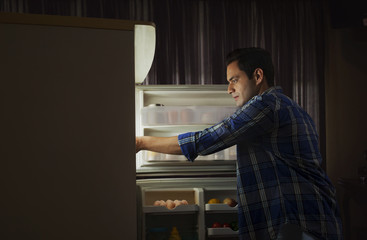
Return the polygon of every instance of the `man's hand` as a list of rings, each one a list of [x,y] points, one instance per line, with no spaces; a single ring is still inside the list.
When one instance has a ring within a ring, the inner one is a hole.
[[[136,137],[136,153],[138,153],[141,149],[142,151],[142,141],[141,137]]]

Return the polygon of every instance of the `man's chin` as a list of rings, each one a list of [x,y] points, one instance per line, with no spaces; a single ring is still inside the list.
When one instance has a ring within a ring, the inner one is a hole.
[[[236,105],[237,107],[241,107],[245,104],[241,101],[236,101]]]

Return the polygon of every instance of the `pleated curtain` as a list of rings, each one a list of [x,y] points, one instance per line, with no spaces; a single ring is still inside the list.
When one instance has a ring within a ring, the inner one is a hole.
[[[210,0],[1,0],[0,5],[0,11],[7,12],[46,14],[87,17],[123,19],[151,21],[156,24],[157,40],[156,52],[153,64],[144,84],[226,84],[226,74],[225,57],[228,52],[236,48],[247,47],[263,47],[272,53],[275,68],[275,84],[283,87],[285,93],[296,101],[312,116],[321,135],[321,144],[323,143],[325,115],[324,110],[324,68],[325,14],[327,10],[327,5],[325,0]]]

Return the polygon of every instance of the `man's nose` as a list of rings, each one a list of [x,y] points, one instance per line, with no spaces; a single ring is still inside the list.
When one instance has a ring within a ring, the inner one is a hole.
[[[233,88],[231,83],[230,85],[229,83],[228,88],[227,90],[228,94],[232,94],[234,92],[234,88]]]

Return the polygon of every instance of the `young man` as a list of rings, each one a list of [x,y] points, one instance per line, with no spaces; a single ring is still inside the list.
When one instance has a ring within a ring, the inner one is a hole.
[[[274,70],[270,54],[265,50],[258,48],[246,48],[233,51],[227,57],[227,67],[228,93],[232,95],[239,109],[230,117],[217,124],[202,131],[185,133],[178,136],[165,138],[147,137],[136,137],[136,151],[145,150],[174,154],[184,154],[189,161],[193,161],[197,156],[210,154],[237,144],[237,186],[240,239],[254,239],[258,240],[277,239],[342,239],[341,222],[335,196],[335,190],[321,166],[322,159],[318,147],[318,136],[313,121],[307,113],[293,101],[283,94],[280,87],[273,87]]]

